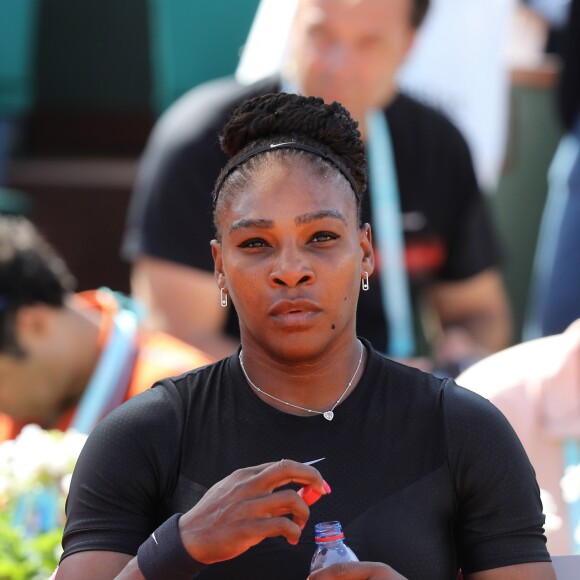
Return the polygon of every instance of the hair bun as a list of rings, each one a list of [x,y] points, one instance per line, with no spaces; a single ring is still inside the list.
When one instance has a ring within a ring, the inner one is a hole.
[[[309,97],[281,92],[262,95],[247,100],[238,106],[224,129],[221,139],[222,150],[230,157],[234,157],[249,147],[282,140],[304,140],[310,143],[321,144],[342,160],[351,173],[358,186],[358,193],[362,193],[366,188],[366,159],[357,122],[353,120],[348,111],[337,101],[327,105],[320,97]]]

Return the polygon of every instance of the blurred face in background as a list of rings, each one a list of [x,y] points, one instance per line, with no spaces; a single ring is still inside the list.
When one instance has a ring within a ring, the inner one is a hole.
[[[416,30],[411,23],[413,0],[300,0],[293,28],[292,62],[290,72],[299,83],[304,94],[322,97],[326,102],[339,101],[349,110],[354,118],[360,122],[364,121],[364,115],[369,108],[386,106],[393,98],[396,91],[396,75],[411,48]]]
[[[0,351],[0,413],[4,413],[19,421],[31,421],[47,424],[78,396],[78,386],[84,378],[80,379],[76,362],[84,363],[71,346],[66,330],[62,332],[59,323],[62,309],[45,305],[22,306],[17,313],[16,339],[23,353],[20,357]]]

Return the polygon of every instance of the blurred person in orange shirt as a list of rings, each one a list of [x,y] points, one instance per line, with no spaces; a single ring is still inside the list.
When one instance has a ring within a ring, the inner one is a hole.
[[[86,433],[111,410],[129,398],[150,387],[158,379],[177,374],[212,362],[212,357],[166,334],[143,332],[132,300],[106,289],[73,294],[74,280],[64,262],[26,218],[2,216],[0,220],[0,441],[16,437],[25,424],[35,423],[44,428],[65,430],[71,427]]]

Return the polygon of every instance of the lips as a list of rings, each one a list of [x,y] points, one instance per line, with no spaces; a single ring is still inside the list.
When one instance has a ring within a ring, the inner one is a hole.
[[[321,308],[315,303],[309,300],[300,299],[298,300],[282,300],[274,304],[269,311],[270,316],[282,318],[297,318],[315,314],[320,312]]]

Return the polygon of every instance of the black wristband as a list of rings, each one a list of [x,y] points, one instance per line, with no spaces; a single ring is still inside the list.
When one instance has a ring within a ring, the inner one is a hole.
[[[140,545],[137,556],[138,567],[146,580],[165,580],[169,578],[177,580],[190,580],[197,573],[207,566],[198,562],[190,556],[184,546],[179,533],[178,522],[182,514],[178,512],[157,528],[145,542]]]

